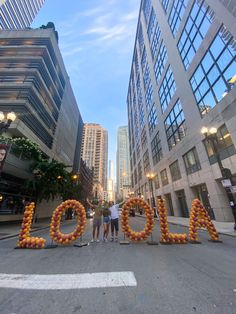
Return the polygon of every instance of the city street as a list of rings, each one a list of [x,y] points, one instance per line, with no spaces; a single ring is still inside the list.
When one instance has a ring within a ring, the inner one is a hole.
[[[208,241],[209,237],[208,232],[200,231],[201,244],[169,245],[148,245],[144,243],[134,243],[127,245],[110,242],[91,243],[85,247],[64,246],[53,249],[31,250],[21,249],[15,250],[17,238],[7,239],[0,241],[0,314],[56,313],[83,313],[87,314],[100,313],[162,313],[178,313],[182,314],[197,313],[222,313],[226,314],[235,313],[236,303],[236,243],[234,237],[220,235],[222,243],[212,243]],[[137,230],[141,230],[145,222],[144,217],[130,217],[130,225]],[[92,220],[88,220],[87,228],[83,238],[83,242],[89,242],[91,238],[91,232]],[[38,231],[31,236],[43,236],[50,245],[49,229]],[[188,232],[187,228],[170,225],[171,232]],[[159,242],[160,237],[159,226],[157,222],[153,235],[153,239]],[[70,225],[64,226],[60,229],[66,233],[72,231],[75,220]],[[11,281],[15,288],[9,288],[8,284]],[[120,231],[119,240],[123,240],[123,235]],[[31,276],[16,276],[18,275],[33,275]]]

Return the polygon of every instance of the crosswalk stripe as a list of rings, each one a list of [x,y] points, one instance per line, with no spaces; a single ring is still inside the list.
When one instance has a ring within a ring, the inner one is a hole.
[[[8,274],[0,273],[0,288],[13,288],[18,289],[41,290],[58,290],[77,289],[100,288],[112,287],[133,286],[137,286],[137,282],[133,272],[102,272],[98,273],[92,273],[70,274],[51,274],[47,275],[17,274]]]

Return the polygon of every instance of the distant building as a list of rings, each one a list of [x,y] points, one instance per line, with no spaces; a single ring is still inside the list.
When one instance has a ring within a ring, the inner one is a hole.
[[[124,198],[127,196],[130,191],[131,186],[130,175],[130,160],[129,147],[128,126],[122,126],[118,128],[117,139],[117,160],[116,169],[117,177],[116,175],[117,183],[117,197],[120,198]]]
[[[114,168],[113,161],[111,160],[109,160],[109,167],[108,182],[107,186],[108,198],[109,201],[114,200],[115,200],[115,196],[114,183]]]
[[[219,0],[175,0],[171,1],[161,0],[142,0],[139,16],[127,97],[132,181],[132,185],[137,195],[140,191],[146,200],[150,199],[150,187],[147,176],[150,171],[156,175],[152,182],[154,190],[155,200],[159,195],[165,198],[169,215],[188,217],[192,200],[197,197],[203,202],[211,217],[219,221],[233,221],[232,211],[236,211],[236,108],[236,57],[236,2]],[[202,127],[215,128],[216,134],[212,135],[207,134],[207,138],[201,132]]]
[[[81,159],[80,163],[79,176],[79,182],[81,183],[83,190],[82,200],[84,204],[88,203],[86,202],[87,198],[90,199],[94,198],[93,197],[93,169],[90,169],[82,159]]]
[[[81,155],[82,159],[85,161],[87,166],[94,171],[93,175],[94,193],[94,198],[103,198],[103,191],[107,191],[107,167],[108,145],[108,136],[107,131],[101,125],[94,123],[85,123],[83,130],[82,148]]]
[[[30,26],[32,22],[43,5],[45,1],[46,0],[1,0],[0,3],[0,29],[24,29]]]

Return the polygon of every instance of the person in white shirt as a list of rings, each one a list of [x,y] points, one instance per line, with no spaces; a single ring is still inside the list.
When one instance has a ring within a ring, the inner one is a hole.
[[[114,204],[113,200],[112,202],[111,200],[109,203],[109,209],[111,213],[111,241],[114,241],[114,238],[117,243],[118,239],[119,223],[119,214],[118,212],[119,206],[123,204],[125,202],[123,201],[118,204]],[[115,231],[115,239],[114,236],[114,229]]]

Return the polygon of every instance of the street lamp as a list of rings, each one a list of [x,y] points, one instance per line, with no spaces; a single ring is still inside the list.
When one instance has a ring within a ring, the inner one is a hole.
[[[230,185],[232,186],[232,175],[230,169],[224,167],[221,160],[218,148],[217,129],[218,128],[213,127],[209,128],[205,127],[202,127],[201,132],[205,137],[205,138],[211,145],[211,149],[212,147],[213,154],[216,158],[218,165],[220,169],[222,178],[228,180],[229,180]],[[231,206],[231,200],[227,192],[226,190],[226,192],[232,211],[235,222],[234,230],[235,229],[236,231],[236,219],[235,202],[235,198],[233,194],[234,193],[232,193],[234,200],[234,206]]]
[[[16,117],[16,114],[14,112],[10,112],[5,115],[4,114],[3,112],[0,112],[0,134],[1,134],[7,130],[12,122],[15,121]]]
[[[147,173],[146,176],[148,178],[149,184],[149,190],[151,190],[151,205],[154,211],[154,217],[158,217],[157,216],[155,208],[155,201],[153,187],[153,181],[156,175],[153,173]]]

